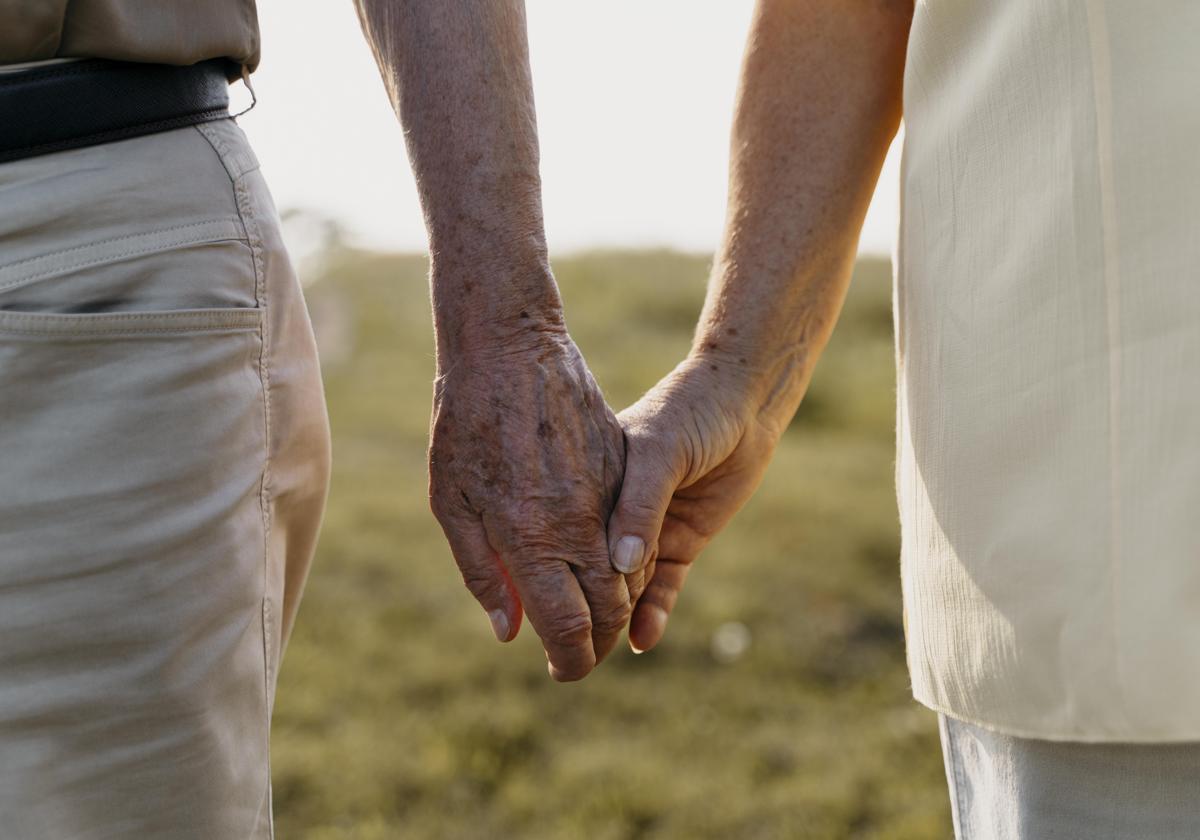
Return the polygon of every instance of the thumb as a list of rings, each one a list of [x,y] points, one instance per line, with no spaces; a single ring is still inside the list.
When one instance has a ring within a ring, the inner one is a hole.
[[[637,438],[627,436],[626,462],[623,482],[618,500],[609,521],[608,530],[610,561],[615,569],[624,574],[632,574],[644,568],[657,553],[658,541],[668,506],[680,480],[678,470],[658,447]]]

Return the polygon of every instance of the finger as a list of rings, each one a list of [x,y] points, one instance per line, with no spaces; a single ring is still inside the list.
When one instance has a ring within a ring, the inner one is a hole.
[[[656,552],[659,535],[668,506],[680,480],[678,469],[656,449],[639,442],[637,438],[627,438],[626,466],[619,498],[609,521],[608,540],[612,565],[620,572],[630,574],[642,569]]]
[[[648,583],[653,577],[656,561],[656,557],[652,554],[645,566],[637,572],[629,575],[625,575],[626,584],[628,589],[631,606],[631,620],[637,604]]]
[[[522,604],[512,580],[500,558],[489,543],[481,521],[468,511],[457,512],[438,518],[466,586],[487,613],[494,633],[499,641],[506,642],[515,638],[520,628],[522,613]]]
[[[551,558],[520,558],[507,555],[506,565],[512,572],[512,579],[533,627],[541,639],[549,661],[549,672],[556,681],[571,681],[583,678],[595,667],[596,657],[592,642],[592,623],[589,605],[571,567],[563,560]]]
[[[690,564],[658,557],[655,563],[654,574],[635,606],[630,625],[629,639],[631,648],[638,653],[649,650],[659,643],[665,631],[667,622],[690,568]]]
[[[624,575],[626,587],[631,605],[636,603],[651,576],[651,569],[653,568],[654,558],[652,555],[644,567],[633,573]]]
[[[592,643],[597,664],[603,660],[616,645],[631,616],[632,603],[625,577],[614,572],[610,564],[606,545],[601,541],[593,553],[572,566],[588,604],[592,621]]]

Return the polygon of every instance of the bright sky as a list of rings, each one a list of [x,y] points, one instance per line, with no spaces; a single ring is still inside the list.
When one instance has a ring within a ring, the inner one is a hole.
[[[527,0],[530,46],[539,126],[547,235],[552,254],[594,247],[666,246],[708,252],[717,245],[725,205],[729,127],[741,53],[753,0],[698,3],[693,0],[611,0],[602,4]],[[306,208],[340,220],[361,244],[395,250],[423,250],[425,233],[401,135],[372,58],[361,36],[351,0],[298,4],[284,0],[259,0],[264,60],[253,81],[260,103],[240,120],[255,147],[280,208]],[[890,254],[896,230],[898,161],[892,149],[861,240],[862,251]]]

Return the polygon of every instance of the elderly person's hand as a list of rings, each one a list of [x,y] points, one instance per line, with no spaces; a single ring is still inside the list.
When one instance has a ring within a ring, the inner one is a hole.
[[[714,355],[694,353],[619,417],[625,431],[627,460],[623,491],[609,526],[614,565],[629,573],[643,570],[648,582],[636,605],[629,632],[630,644],[638,652],[652,648],[663,636],[666,622],[694,559],[752,495],[760,481],[788,418],[771,410],[770,395],[736,363]]]
[[[437,365],[430,457],[430,500],[467,585],[488,613],[497,637],[506,642],[517,634],[524,611],[542,639],[553,678],[567,680],[583,678],[614,645],[640,587],[641,573],[625,579],[610,566],[605,528],[623,470],[622,432],[566,331],[558,292],[548,266],[541,205],[536,128],[522,0],[470,3],[397,3],[384,0],[355,0],[360,20],[403,128],[429,232]]]
[[[692,560],[753,493],[781,434],[801,401],[841,309],[855,257],[858,236],[884,156],[901,117],[903,68],[912,3],[854,4],[763,2],[757,6],[746,51],[733,129],[727,222],[691,355],[644,398],[620,415],[627,441],[625,480],[608,532],[613,565],[626,573],[643,570],[651,576],[631,618],[630,643],[638,651],[657,645]],[[837,73],[829,73],[831,56],[837,56]]]
[[[624,454],[621,429],[561,321],[526,312],[518,314],[512,335],[439,354],[430,451],[430,499],[468,588],[488,613],[497,637],[504,642],[516,636],[524,610],[544,643],[551,675],[558,680],[581,679],[614,647],[630,616],[631,602],[626,582],[610,565],[605,528],[622,479]]]

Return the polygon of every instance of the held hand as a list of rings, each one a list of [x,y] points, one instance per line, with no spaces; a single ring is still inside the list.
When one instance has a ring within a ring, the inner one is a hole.
[[[537,334],[536,340],[507,345],[498,355],[473,351],[448,361],[436,382],[429,458],[431,507],[445,533],[466,585],[490,616],[496,636],[506,642],[517,636],[523,609],[544,644],[551,676],[560,681],[581,679],[612,650],[630,615],[632,601],[626,580],[610,565],[605,528],[622,479],[624,460],[622,432],[572,340],[560,329]]]
[[[626,572],[642,569],[648,583],[636,603],[630,627],[630,644],[636,652],[648,650],[658,643],[692,562],[751,496],[760,481],[784,427],[762,413],[747,376],[729,363],[692,355],[635,404],[618,415],[626,436],[626,467],[622,490],[608,529],[614,567]]]

